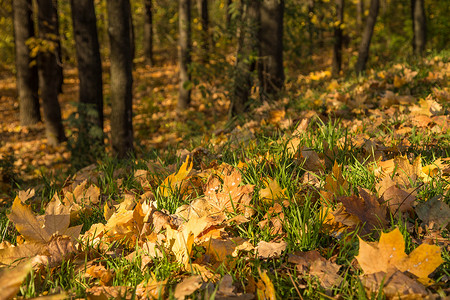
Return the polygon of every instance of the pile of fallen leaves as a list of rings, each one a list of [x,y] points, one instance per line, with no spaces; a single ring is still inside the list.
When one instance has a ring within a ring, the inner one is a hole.
[[[248,277],[233,281],[230,275],[220,276],[219,268],[234,269],[238,258],[251,265],[255,260],[285,260],[286,264],[273,271],[290,276],[289,270],[293,264],[298,272],[298,288],[302,288],[301,278],[314,276],[323,288],[330,289],[343,283],[342,268],[333,258],[327,260],[319,250],[287,252],[286,233],[284,229],[289,221],[282,212],[291,205],[302,205],[289,200],[277,181],[271,178],[265,179],[265,186],[256,193],[254,185],[243,183],[242,175],[251,161],[234,166],[212,163],[208,166],[202,166],[200,153],[205,153],[198,149],[188,155],[179,169],[160,181],[147,170],[139,169],[133,174],[142,186],[140,194],[120,188],[120,197],[113,201],[101,196],[99,187],[83,178],[91,177],[91,182],[102,175],[92,167],[82,170],[47,204],[43,215],[36,215],[25,203],[34,196],[34,191],[20,192],[15,199],[8,217],[15,225],[19,235],[15,246],[3,241],[0,247],[0,263],[5,266],[0,273],[1,293],[6,299],[15,296],[30,270],[35,273],[56,272],[63,261],[72,260],[77,270],[90,279],[86,292],[89,299],[100,297],[150,299],[167,296],[167,280],[158,280],[155,276],[132,287],[111,285],[116,274],[102,263],[103,256],[121,256],[129,260],[140,257],[142,272],[150,267],[154,258],[168,257],[171,261],[179,263],[180,273],[174,292],[175,299],[183,299],[197,290],[214,291],[217,299],[276,299],[276,290],[266,270],[260,270],[258,278]],[[359,237],[359,250],[352,273],[359,276],[367,291],[375,293],[381,289],[388,298],[405,295],[421,297],[429,296],[438,284],[428,277],[442,262],[441,247],[448,247],[448,240],[438,238],[440,229],[446,227],[450,220],[450,208],[437,197],[421,203],[415,202],[414,181],[420,179],[424,182],[445,170],[445,177],[449,174],[442,161],[423,167],[419,156],[411,163],[403,156],[377,163],[375,171],[380,180],[377,186],[379,197],[362,188],[357,195],[345,196],[349,184],[344,177],[340,166],[335,163],[322,186],[308,179],[325,171],[325,161],[314,151],[303,151],[293,145],[291,152],[308,170],[303,176],[307,185],[316,186],[324,218],[323,233],[335,236],[354,230],[362,235],[389,229],[389,217],[398,214],[416,214],[424,223],[430,236],[423,239],[423,243],[409,254],[405,254],[405,241],[398,227],[380,235],[379,242],[369,243]],[[256,206],[263,204],[271,206],[258,224],[263,228],[269,226],[274,239],[268,242],[243,238],[236,234],[235,227],[248,223],[255,215]],[[70,226],[79,219],[80,213],[88,213],[97,205],[103,205],[105,223],[94,224],[84,233],[80,234],[82,225]],[[172,213],[159,209],[153,191],[168,199],[177,194],[190,201]],[[160,164],[149,162],[149,169],[165,169]],[[193,157],[200,161],[201,169],[193,169]]]

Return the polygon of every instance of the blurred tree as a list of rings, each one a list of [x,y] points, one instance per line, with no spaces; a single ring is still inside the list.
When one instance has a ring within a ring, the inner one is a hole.
[[[145,11],[144,24],[144,53],[145,59],[147,64],[151,66],[154,64],[153,57],[153,27],[152,4],[152,0],[144,0]]]
[[[23,126],[33,125],[41,121],[38,91],[38,76],[36,62],[32,59],[27,41],[35,37],[32,9],[32,0],[15,0],[13,3],[13,13],[15,41],[17,87],[19,99],[20,115],[20,124]]]
[[[231,24],[231,19],[232,15],[230,9],[232,2],[232,0],[225,0],[225,20],[226,24],[225,25],[227,29],[229,29]]]
[[[336,20],[334,26],[334,38],[333,57],[332,68],[333,74],[337,75],[341,72],[342,58],[342,54],[343,34],[342,27],[344,23],[344,8],[345,0],[336,0]]]
[[[210,39],[209,30],[209,17],[208,4],[208,0],[197,0],[197,4],[198,12],[200,18],[201,30],[201,41],[200,43],[202,51],[202,59],[203,63],[207,63],[211,44],[209,40]]]
[[[59,79],[58,67],[61,63],[58,53],[58,37],[55,33],[57,30],[57,2],[54,0],[37,0],[38,10],[38,23],[39,37],[41,45],[38,57],[38,65],[39,85],[41,97],[43,101],[44,117],[46,128],[46,134],[49,145],[55,145],[65,140],[65,136],[61,118],[61,109],[58,101]]]
[[[130,5],[129,0],[107,0],[108,29],[110,44],[110,62],[111,60],[110,73],[111,77],[110,82],[110,95],[112,108],[111,117],[111,135],[113,152],[120,158],[124,158],[133,151],[132,101],[132,53],[130,37]]]
[[[355,68],[356,73],[360,73],[365,70],[369,55],[369,50],[372,37],[375,25],[379,10],[380,0],[371,0],[369,12],[363,34],[361,43],[359,49],[358,59]]]
[[[424,0],[411,0],[412,25],[413,35],[413,50],[414,54],[418,55],[422,55],[425,49],[426,41],[426,18],[424,6]]]
[[[365,11],[365,1],[363,0],[359,0],[356,2],[357,8],[357,27],[362,31],[364,27],[364,23],[365,17],[364,13]]]
[[[255,69],[256,59],[258,55],[258,34],[260,26],[259,6],[260,4],[259,0],[244,0],[240,9],[240,23],[238,29],[238,44],[237,55],[231,99],[230,112],[229,111],[230,117],[238,115],[246,111],[249,105],[249,99],[253,82],[253,72]]]
[[[177,108],[180,112],[185,109],[190,105],[191,99],[191,75],[189,69],[189,65],[191,62],[191,51],[192,47],[191,42],[191,0],[179,0],[179,45],[178,54],[179,58],[180,70],[180,82],[178,104]]]
[[[127,1],[127,2],[129,6],[128,10],[127,10],[129,13],[128,21],[129,19],[129,25],[130,43],[131,47],[132,63],[136,55],[135,30],[133,20],[133,10],[131,5],[130,0]]]
[[[261,94],[263,98],[277,93],[283,88],[285,76],[284,74],[283,59],[283,26],[284,0],[262,0],[260,6],[260,32],[259,36],[260,52],[260,61],[258,71],[261,89]]]
[[[96,114],[89,113],[84,106],[79,106],[79,115],[82,120],[81,124],[88,125],[96,125],[103,131],[103,103],[102,80],[102,70],[97,31],[95,9],[93,0],[70,0],[71,5],[74,35],[78,67],[78,74],[80,82],[79,87],[79,99],[80,103],[93,105],[95,109]],[[90,128],[80,128],[81,131],[87,132]],[[99,142],[103,142],[102,136],[99,136]]]

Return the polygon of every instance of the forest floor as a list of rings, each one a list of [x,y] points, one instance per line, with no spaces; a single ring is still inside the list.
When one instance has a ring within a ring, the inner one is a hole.
[[[43,124],[25,128],[18,125],[18,110],[14,78],[10,75],[0,76],[0,104],[2,115],[0,131],[0,202],[0,265],[12,265],[11,269],[0,268],[0,286],[7,286],[11,294],[26,298],[52,294],[74,298],[165,298],[182,299],[186,296],[223,299],[330,298],[355,299],[422,297],[438,298],[450,295],[450,246],[449,239],[450,207],[450,89],[449,84],[450,56],[443,53],[413,63],[392,63],[359,77],[333,78],[329,71],[317,71],[305,75],[289,74],[285,92],[277,99],[252,105],[250,113],[229,122],[226,74],[218,81],[206,80],[194,89],[192,107],[183,113],[175,113],[178,88],[177,68],[173,65],[150,68],[138,67],[134,73],[134,120],[136,158],[121,162],[104,156],[92,164],[83,161],[83,156],[68,150],[76,129],[70,117],[76,110],[78,78],[75,69],[67,69],[60,101],[69,142],[57,147],[47,147]],[[110,136],[108,84],[104,85],[106,146]],[[78,166],[89,165],[77,172]]]

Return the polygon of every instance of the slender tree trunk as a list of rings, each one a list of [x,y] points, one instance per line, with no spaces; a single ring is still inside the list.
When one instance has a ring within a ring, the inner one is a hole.
[[[144,0],[145,9],[144,32],[144,54],[147,65],[153,66],[152,65],[154,64],[153,55],[153,25],[152,4],[152,0]]]
[[[38,57],[38,69],[40,93],[43,101],[44,115],[47,140],[50,145],[56,145],[66,139],[62,123],[60,106],[58,100],[58,90],[59,86],[58,77],[57,37],[55,37],[55,29],[57,26],[57,18],[56,1],[48,0],[38,0],[38,21],[39,37],[45,44],[49,46],[49,49],[39,52]]]
[[[226,14],[225,23],[226,21],[226,28],[229,29],[231,24],[231,18],[230,7],[232,3],[232,0],[226,0],[225,10]]]
[[[334,42],[333,61],[332,66],[333,74],[337,75],[340,73],[342,64],[342,52],[343,36],[343,32],[341,26],[344,22],[344,6],[345,0],[336,0],[336,18],[337,24],[335,24],[334,33]]]
[[[380,0],[371,0],[369,11],[369,15],[367,19],[361,42],[359,49],[359,53],[357,62],[355,68],[356,73],[360,73],[365,70],[369,55],[370,44],[377,17],[378,15]]]
[[[209,21],[208,4],[208,0],[197,0],[197,6],[201,24],[201,48],[203,53],[201,54],[203,62],[203,63],[207,63],[209,55],[210,47],[211,44],[209,40],[210,36],[209,35]]]
[[[415,55],[422,56],[425,50],[426,42],[426,19],[424,5],[424,0],[411,0],[411,5],[413,32],[413,51]]]
[[[262,0],[260,8],[260,32],[259,36],[260,46],[260,58],[259,71],[258,69],[262,95],[263,97],[272,96],[279,92],[283,88],[285,78],[283,64],[283,26],[284,0]]]
[[[255,70],[256,60],[251,58],[258,56],[258,35],[260,24],[259,0],[247,0],[241,8],[241,16],[238,31],[238,47],[232,94],[231,93],[230,117],[234,117],[247,111],[249,104],[249,99],[253,82],[253,71]]]
[[[308,20],[307,26],[308,30],[308,41],[309,39],[308,48],[308,55],[311,57],[313,53],[314,49],[314,26],[312,22],[312,17],[314,13],[314,0],[308,0],[308,16],[307,20]]]
[[[26,43],[28,39],[34,37],[34,25],[32,15],[32,0],[13,0],[13,13],[15,41],[16,66],[17,74],[17,87],[19,99],[20,115],[20,124],[23,126],[27,126],[35,124],[41,121],[38,92],[38,76],[36,64],[31,67],[32,59],[30,55],[30,50]]]
[[[136,57],[135,31],[134,26],[132,13],[132,9],[131,5],[130,0],[127,1],[129,7],[127,11],[129,12],[129,28],[130,40],[131,48],[132,62],[133,62],[135,57]]]
[[[71,8],[78,66],[78,74],[80,82],[79,95],[79,103],[92,105],[96,112],[95,116],[86,111],[86,107],[79,106],[79,114],[84,126],[89,125],[97,125],[103,132],[103,103],[102,80],[102,70],[97,30],[95,10],[93,0],[70,0]],[[81,128],[86,132],[90,128]],[[103,142],[102,136],[98,141]]]
[[[110,44],[110,57],[111,65],[110,69],[111,77],[111,87],[110,96],[112,105],[111,120],[111,135],[113,152],[120,158],[124,158],[133,151],[132,103],[132,53],[130,37],[130,5],[129,0],[107,0],[108,24],[108,29]]]
[[[191,100],[191,89],[190,85],[191,75],[188,69],[189,65],[191,62],[191,51],[192,47],[191,42],[191,0],[179,0],[179,50],[178,52],[180,68],[180,84],[179,89],[178,110],[181,111],[189,107]]]
[[[360,30],[363,30],[365,17],[364,14],[365,8],[365,4],[364,0],[358,0],[357,4],[357,24]]]
[[[54,3],[56,18],[56,22],[55,31],[54,33],[56,37],[57,44],[56,48],[57,62],[58,90],[58,94],[64,93],[62,88],[64,81],[63,70],[63,66],[62,51],[60,34],[59,29],[59,18],[58,11],[57,0],[53,0],[55,4]]]

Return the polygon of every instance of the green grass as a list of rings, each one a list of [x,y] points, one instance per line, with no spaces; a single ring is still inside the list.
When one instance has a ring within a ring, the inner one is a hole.
[[[257,129],[254,140],[247,144],[238,144],[232,140],[218,146],[204,145],[211,153],[211,157],[203,157],[204,165],[225,163],[235,166],[240,162],[247,162],[247,168],[241,169],[243,183],[255,185],[252,204],[256,212],[249,222],[227,229],[230,235],[243,237],[255,246],[261,241],[285,240],[288,244],[286,251],[278,259],[259,259],[251,254],[236,257],[231,265],[221,264],[215,269],[220,278],[229,273],[240,292],[245,292],[251,277],[259,278],[259,270],[265,270],[273,284],[278,298],[295,299],[326,299],[336,297],[347,299],[384,299],[382,292],[371,295],[366,293],[358,276],[363,273],[353,261],[358,252],[358,232],[349,230],[335,236],[323,228],[324,219],[320,211],[323,205],[319,193],[320,187],[307,186],[302,182],[305,171],[303,161],[287,152],[288,140],[283,138],[286,131],[269,124]],[[141,269],[142,257],[140,244],[129,250],[118,241],[106,251],[88,243],[80,246],[81,250],[77,257],[63,261],[59,266],[41,269],[30,274],[21,287],[19,295],[26,298],[64,290],[73,297],[86,297],[86,289],[98,283],[98,279],[87,278],[84,273],[89,262],[102,265],[114,273],[112,285],[134,287],[144,280],[150,280],[154,274],[158,280],[167,280],[166,294],[160,297],[174,299],[174,291],[177,283],[191,274],[166,253],[148,263],[145,268]],[[349,190],[343,192],[352,196],[361,187],[374,192],[377,180],[362,146],[353,143],[361,133],[371,138],[394,143],[405,137],[396,137],[396,128],[409,121],[406,116],[395,116],[379,126],[376,131],[367,129],[367,124],[362,127],[361,132],[356,132],[344,124],[346,120],[357,117],[351,113],[342,119],[331,116],[313,119],[309,127],[300,137],[302,148],[314,150],[321,155],[327,167],[324,173],[317,175],[322,186],[326,177],[331,171],[332,162],[336,161],[343,166],[343,174],[349,184]],[[88,213],[82,213],[76,224],[83,224],[83,232],[87,231],[93,224],[106,222],[103,216],[103,206],[107,200],[122,201],[124,193],[130,192],[139,195],[145,191],[133,175],[137,169],[147,169],[146,161],[158,160],[165,166],[178,162],[174,148],[164,152],[156,152],[125,161],[104,158],[97,165],[98,183],[102,197],[100,205]],[[288,252],[317,250],[327,259],[331,259],[341,266],[339,273],[344,279],[341,284],[327,290],[321,287],[316,278],[300,273],[296,267],[288,262]],[[385,160],[402,154],[412,158],[422,155],[424,165],[433,162],[437,157],[449,157],[449,132],[443,132],[437,135],[429,131],[413,128],[407,139],[411,145],[400,150],[385,150]],[[269,177],[277,181],[286,194],[290,205],[284,208],[283,235],[271,234],[270,227],[262,228],[258,225],[272,205],[260,201],[258,194],[265,186],[265,180]],[[377,241],[381,231],[385,232],[398,227],[405,238],[407,254],[417,247],[416,240],[421,238],[409,230],[408,226],[420,227],[420,220],[409,215],[391,216],[390,224],[384,229],[378,229],[363,237],[369,241]],[[444,195],[443,201],[450,204],[449,177],[438,176],[418,191],[417,201],[424,201],[438,195]],[[156,184],[150,189],[154,193],[158,208],[173,214],[180,205],[191,202],[192,198],[184,198],[181,189],[173,189],[169,196],[163,196]],[[61,192],[62,185],[49,177],[43,177],[38,193],[41,200],[40,205],[33,207],[35,212],[43,213],[43,209],[55,192]],[[9,208],[0,207],[0,241],[16,242],[16,232],[6,216]],[[414,82],[410,91],[419,98],[431,92],[431,85],[420,83],[432,67],[417,66],[419,82]],[[442,247],[442,255],[444,262],[433,274],[433,279],[440,281],[449,276],[450,256],[448,249]],[[217,289],[217,285],[209,289],[200,289],[192,297],[212,298]],[[366,82],[367,77],[359,77],[342,85],[342,90],[351,92],[353,85]],[[194,131],[199,130],[197,121],[189,121],[185,129],[187,136],[195,137]],[[289,103],[288,110],[309,107],[300,96],[297,102]],[[168,174],[162,173],[153,173],[157,182],[161,183]],[[201,257],[203,253],[201,247],[195,249],[193,257]],[[125,257],[133,250],[138,254],[131,260]],[[449,238],[449,231],[445,228],[441,233],[444,238]],[[325,92],[318,84],[314,92],[318,94]],[[434,292],[440,287],[433,287]]]

